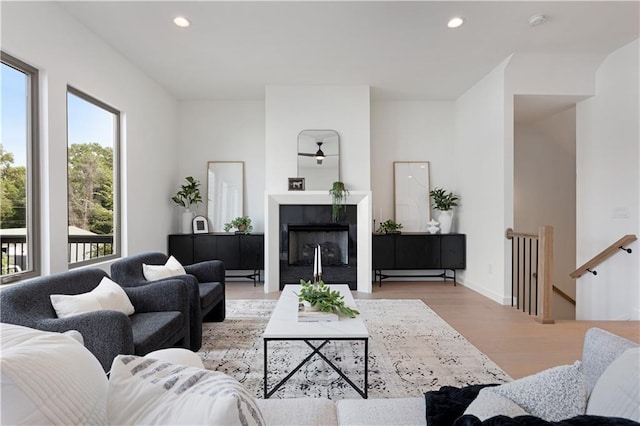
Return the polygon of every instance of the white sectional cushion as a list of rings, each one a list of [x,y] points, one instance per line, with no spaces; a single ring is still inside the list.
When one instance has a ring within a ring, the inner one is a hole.
[[[143,275],[147,281],[153,281],[171,277],[174,276],[185,275],[186,273],[185,269],[180,263],[174,256],[170,256],[167,261],[164,265],[153,265],[143,264]]]
[[[76,295],[68,295],[54,294],[50,295],[50,299],[58,317],[59,318],[65,318],[83,313],[104,310],[114,310],[122,312],[127,315],[131,315],[136,311],[126,293],[120,286],[105,276],[98,286],[90,292]]]
[[[410,398],[394,398],[384,399],[380,398],[372,399],[350,399],[340,400],[336,402],[338,417],[338,424],[343,425],[363,426],[378,425],[392,426],[397,425],[426,425],[426,409],[424,397],[414,397]]]
[[[586,410],[587,390],[584,377],[580,368],[581,362],[577,361],[572,365],[565,365],[544,370],[536,374],[519,379],[512,382],[486,389],[511,400],[530,414],[550,422],[561,420],[584,414]]]
[[[620,417],[640,422],[640,348],[628,349],[612,362],[599,378],[592,391],[588,402],[586,414],[592,415]]]
[[[107,408],[109,423],[113,425],[136,424],[171,425],[199,425],[203,424],[230,425],[266,425],[263,416],[253,396],[235,379],[225,374],[148,358],[120,354],[113,362],[110,375]]]
[[[2,405],[0,412],[0,424],[23,425],[78,424],[107,425],[106,403],[108,382],[101,364],[88,350],[72,337],[61,333],[46,332],[16,325],[0,323],[1,348],[0,361]]]
[[[262,412],[267,425],[290,426],[326,426],[337,425],[336,405],[331,400],[324,398],[291,398],[283,399],[274,398],[266,400],[260,399],[256,400],[258,406]]]
[[[473,415],[483,421],[489,418],[500,415],[510,417],[514,417],[529,414],[521,407],[509,399],[489,390],[491,388],[486,388],[481,390],[476,398],[467,408],[464,413],[464,415]]]
[[[200,357],[195,353],[190,350],[181,348],[165,348],[147,353],[144,357],[173,363],[183,365],[204,369],[205,368]]]

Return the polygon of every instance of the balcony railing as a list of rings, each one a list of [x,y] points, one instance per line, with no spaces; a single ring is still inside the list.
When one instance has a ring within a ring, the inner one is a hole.
[[[113,253],[113,235],[69,235],[68,240],[68,259],[69,263],[76,263],[109,255]],[[1,275],[7,275],[22,271],[28,269],[28,247],[25,235],[3,235],[0,236],[2,256],[3,258]]]

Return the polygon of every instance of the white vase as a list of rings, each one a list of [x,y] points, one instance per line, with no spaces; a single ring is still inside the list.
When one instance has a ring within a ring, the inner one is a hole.
[[[189,210],[185,210],[182,214],[181,219],[181,233],[186,234],[191,234],[193,231],[193,219],[195,216],[195,212],[193,212]]]
[[[447,234],[451,232],[453,212],[450,210],[448,211],[441,211],[438,220],[440,224],[440,230],[441,234]]]

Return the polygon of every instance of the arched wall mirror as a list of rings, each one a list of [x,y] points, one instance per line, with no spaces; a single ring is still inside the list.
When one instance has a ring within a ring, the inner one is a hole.
[[[426,232],[430,218],[430,189],[429,162],[394,162],[394,193],[395,209],[394,211],[395,221],[403,225],[402,231],[409,232]]]
[[[224,224],[229,222],[237,217],[244,216],[244,161],[209,161],[207,169],[207,214],[212,226],[212,231],[217,232],[223,232],[224,228]]]
[[[339,134],[334,130],[302,130],[298,136],[298,177],[305,177],[305,190],[326,190],[330,189],[333,182],[340,180],[339,175]]]

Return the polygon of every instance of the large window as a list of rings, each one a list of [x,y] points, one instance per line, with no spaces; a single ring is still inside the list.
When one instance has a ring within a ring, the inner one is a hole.
[[[0,83],[1,87],[0,110],[0,190],[1,194],[0,207],[1,272],[2,283],[37,275],[39,271],[39,252],[37,163],[38,121],[37,117],[38,105],[38,74],[36,69],[9,55],[1,52]]]
[[[78,266],[115,257],[119,254],[119,199],[118,158],[120,118],[119,111],[94,98],[69,86],[67,94],[67,145],[68,205],[68,259],[71,266]]]

